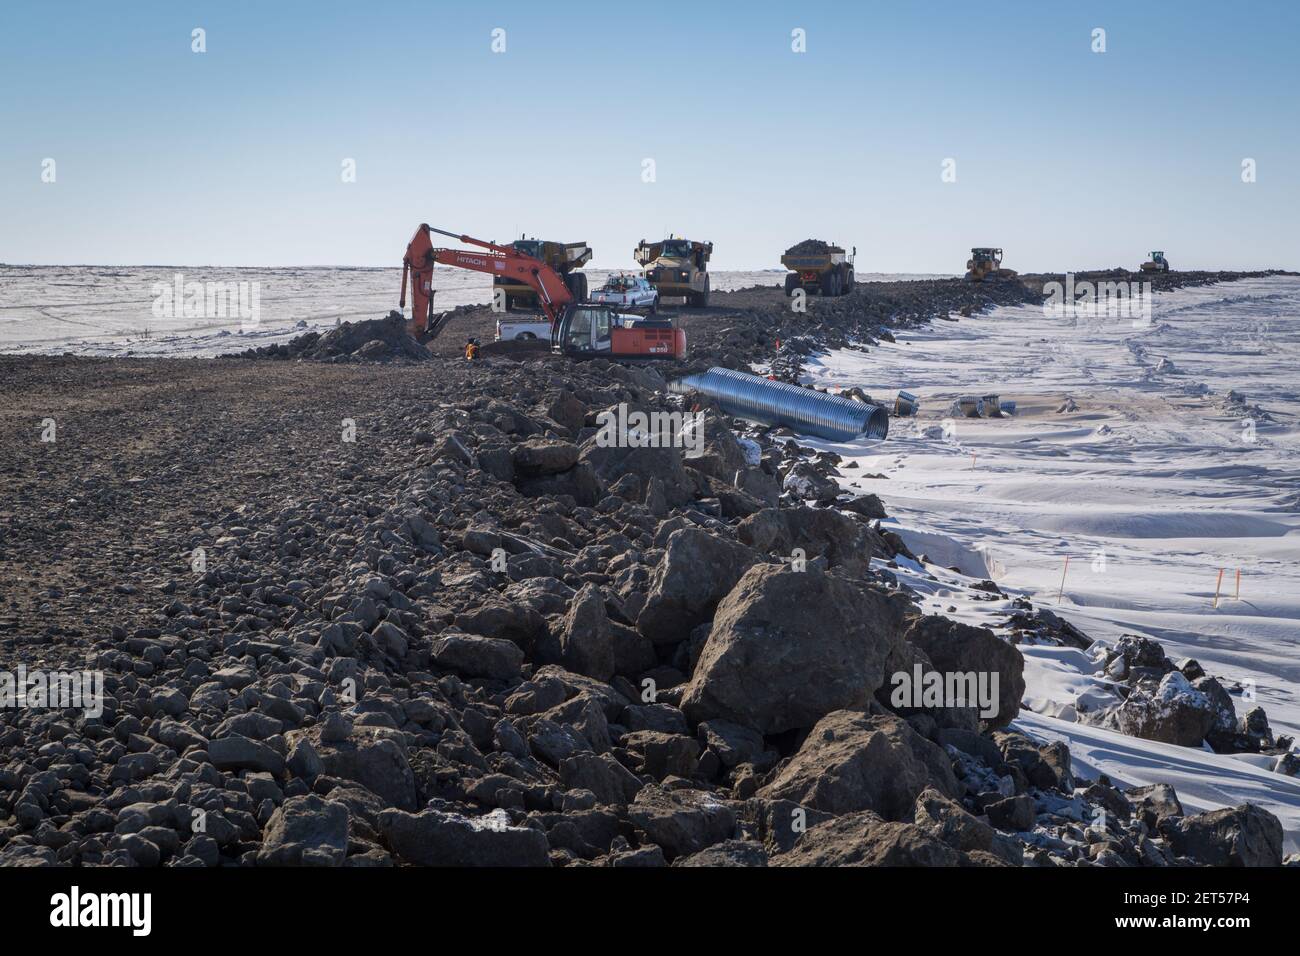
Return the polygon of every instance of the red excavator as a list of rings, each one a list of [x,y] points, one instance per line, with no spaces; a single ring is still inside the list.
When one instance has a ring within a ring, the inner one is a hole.
[[[604,357],[615,360],[685,359],[685,334],[669,317],[624,315],[604,305],[580,301],[559,273],[542,260],[515,249],[421,224],[410,241],[404,258],[400,305],[405,308],[408,277],[412,294],[412,313],[407,329],[418,338],[429,340],[437,336],[447,317],[433,315],[432,273],[436,263],[502,276],[535,290],[540,307],[551,324],[552,352],[576,358]],[[433,247],[431,233],[483,248],[486,252]]]

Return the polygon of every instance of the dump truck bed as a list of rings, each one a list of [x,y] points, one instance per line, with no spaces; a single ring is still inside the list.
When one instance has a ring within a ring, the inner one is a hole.
[[[846,261],[846,254],[843,250],[821,254],[809,254],[793,255],[788,253],[782,256],[780,261],[782,266],[792,271],[824,271],[838,264]]]
[[[847,261],[847,252],[841,247],[818,240],[809,239],[795,245],[786,250],[780,259],[781,265],[792,271],[801,272],[823,272],[836,265]]]

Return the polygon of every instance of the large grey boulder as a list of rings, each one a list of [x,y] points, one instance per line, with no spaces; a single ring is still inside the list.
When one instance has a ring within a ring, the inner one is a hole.
[[[527,651],[538,637],[545,632],[545,621],[539,612],[527,604],[516,601],[508,602],[497,599],[490,599],[456,616],[455,623],[460,630],[490,638],[497,638],[511,641]]]
[[[512,461],[516,475],[531,477],[560,474],[577,465],[579,451],[577,446],[569,442],[538,438],[533,438],[514,446],[512,453]]]
[[[263,842],[255,860],[260,865],[285,866],[341,866],[346,858],[349,838],[349,813],[346,805],[324,799],[314,794],[288,798],[272,815],[263,833]]]
[[[523,650],[514,642],[506,639],[456,633],[445,633],[433,642],[430,654],[432,661],[439,667],[455,671],[463,676],[505,680],[515,679],[519,677],[524,658]]]
[[[649,594],[637,620],[637,630],[656,644],[676,643],[686,639],[693,628],[711,617],[718,604],[731,590],[744,573],[757,562],[758,556],[743,545],[693,527],[676,530],[669,538],[662,558],[652,574]]]
[[[721,717],[767,734],[811,726],[833,710],[864,707],[886,678],[885,665],[902,632],[901,602],[880,592],[855,586],[838,577],[811,568],[801,573],[772,565],[751,567],[717,608],[712,628],[682,699],[682,709],[694,723]]]
[[[1016,647],[1002,640],[989,629],[963,624],[942,616],[928,615],[916,619],[906,633],[904,639],[923,650],[934,669],[942,675],[974,675],[991,689],[995,674],[997,685],[996,713],[980,712],[984,731],[1006,727],[1017,715],[1025,689],[1023,656]],[[945,706],[974,706],[974,701],[953,701],[945,701]]]
[[[235,734],[209,741],[207,746],[209,759],[217,769],[226,771],[245,770],[263,771],[276,775],[282,774],[284,769],[284,757],[266,744]]]
[[[766,867],[768,863],[768,852],[762,844],[752,840],[736,839],[721,842],[699,852],[673,860],[672,865],[678,867]]]
[[[937,681],[939,687],[943,687],[944,675],[935,668],[921,648],[905,640],[900,642],[886,664],[887,681],[875,693],[875,701],[899,716],[906,717],[921,714],[934,721],[937,730],[953,730],[972,733],[978,736],[982,723],[978,706],[945,705],[945,695],[931,694],[933,681]]]
[[[995,855],[1008,864],[1018,866],[1023,864],[1023,854],[1017,841],[998,834],[990,824],[965,810],[960,804],[932,789],[927,789],[918,796],[915,804],[913,823],[959,852],[979,851]]]
[[[628,808],[628,818],[654,843],[662,848],[669,862],[679,856],[697,852],[733,836],[737,819],[734,810],[709,792],[690,789],[666,789],[657,785],[648,785],[639,791],[634,801]]]
[[[675,507],[689,503],[694,497],[695,483],[684,467],[682,450],[671,447],[623,447],[604,445],[594,436],[582,444],[579,462],[590,467],[595,477],[606,484],[612,483],[626,474],[638,474],[647,487],[651,481],[657,481],[668,507]]]
[[[1281,866],[1283,861],[1283,830],[1279,819],[1267,810],[1252,804],[1244,804],[1235,808],[1227,808],[1179,818],[1168,818],[1161,823],[1160,830],[1176,853],[1205,865],[1246,867],[1265,866]]]
[[[919,826],[903,822],[888,822],[868,810],[839,817],[807,830],[790,851],[771,859],[770,866],[954,866],[961,862],[961,855],[931,832]]]
[[[606,611],[604,598],[599,588],[593,584],[585,584],[573,599],[560,634],[560,647],[562,662],[569,671],[607,682],[615,673],[615,652],[610,621]]]
[[[1154,831],[1166,820],[1184,816],[1184,810],[1174,788],[1167,784],[1154,784],[1126,791],[1124,795],[1130,804],[1132,813],[1142,819],[1149,830]]]
[[[643,786],[643,782],[610,755],[587,752],[577,752],[561,761],[559,767],[560,777],[565,787],[571,790],[585,790],[595,794],[597,802],[603,805],[623,805],[631,802]]]
[[[701,414],[703,432],[700,453],[687,459],[686,465],[727,484],[734,484],[738,472],[742,472],[749,466],[745,453],[731,428],[728,420],[711,408]],[[692,432],[691,438],[697,442],[701,439]]]
[[[385,735],[381,728],[366,728],[344,729],[336,736],[330,727],[333,722],[327,721],[304,731],[292,731],[286,735],[292,753],[302,740],[309,742],[317,757],[313,763],[325,775],[355,782],[383,800],[386,805],[403,809],[414,809],[416,805],[416,784],[405,747],[399,743],[394,732]]]
[[[1179,671],[1169,671],[1161,680],[1153,694],[1141,688],[1132,691],[1126,700],[1113,711],[1109,719],[1116,729],[1131,736],[1189,747],[1198,747],[1213,726],[1216,718],[1216,708],[1207,696],[1194,688]]]
[[[520,494],[530,497],[552,497],[571,496],[579,506],[589,507],[594,505],[605,495],[604,485],[589,463],[580,461],[577,465],[563,472],[533,476],[516,476],[515,485]]]
[[[393,852],[403,861],[421,866],[460,866],[469,867],[492,866],[550,866],[549,845],[543,830],[511,825],[504,811],[495,811],[483,817],[470,817],[428,808],[417,815],[394,809],[382,812],[379,819],[381,835]]]
[[[878,538],[868,527],[834,509],[801,507],[791,508],[768,508],[748,517],[737,526],[737,534],[742,542],[761,552],[789,559],[798,548],[806,559],[825,556],[830,567],[841,567],[854,576],[864,574],[870,563]]]
[[[792,800],[800,805],[837,815],[870,810],[888,819],[909,819],[918,795],[930,787],[944,796],[954,797],[960,794],[949,757],[941,748],[913,731],[905,721],[891,716],[874,716],[862,712],[843,710],[829,714],[814,726],[800,749],[759,792],[760,798]]]

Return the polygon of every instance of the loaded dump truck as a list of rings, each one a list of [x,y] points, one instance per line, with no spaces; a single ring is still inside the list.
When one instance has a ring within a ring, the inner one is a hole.
[[[967,263],[966,280],[975,282],[984,281],[988,279],[1009,279],[1014,278],[1019,274],[1015,271],[1001,268],[1002,252],[1001,248],[985,247],[976,247],[971,250],[971,257]]]
[[[657,242],[640,241],[634,252],[635,261],[644,268],[644,276],[658,291],[660,298],[684,297],[688,305],[695,307],[707,307],[711,282],[706,268],[713,249],[713,243],[681,239],[670,235],[667,239]]]
[[[540,259],[561,275],[574,298],[580,301],[587,298],[588,284],[586,274],[576,271],[592,259],[592,249],[584,242],[562,243],[522,237],[510,246],[521,253]],[[495,276],[493,284],[495,289],[504,289],[506,311],[512,311],[516,308],[535,308],[538,304],[537,294],[533,289],[517,280],[504,276]]]
[[[791,296],[795,289],[801,288],[808,292],[816,292],[828,296],[845,295],[852,291],[854,284],[854,262],[856,247],[850,255],[841,247],[812,239],[808,239],[793,246],[786,250],[780,261],[783,266],[791,271],[785,278],[784,290],[787,296]]]
[[[1140,269],[1141,272],[1167,272],[1171,269],[1163,251],[1152,251],[1150,260],[1141,264]]]

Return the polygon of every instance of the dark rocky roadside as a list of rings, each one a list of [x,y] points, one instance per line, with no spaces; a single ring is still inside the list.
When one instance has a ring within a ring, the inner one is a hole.
[[[921,615],[888,569],[902,542],[877,526],[887,502],[834,498],[834,456],[814,456],[786,435],[739,427],[706,409],[704,456],[688,459],[675,449],[600,447],[594,425],[602,409],[680,410],[657,368],[495,357],[479,364],[396,357],[401,344],[382,361],[0,359],[0,592],[0,652],[9,667],[103,670],[109,695],[102,718],[59,710],[0,710],[0,865],[1044,865],[1280,865],[1282,830],[1275,817],[1253,806],[1187,816],[1168,786],[1126,792],[1072,776],[1068,750],[1008,730],[1024,688],[1020,652],[993,632]],[[1012,284],[975,287],[953,282],[896,302],[880,289],[813,303],[808,329],[793,332],[780,304],[736,292],[727,324],[701,331],[691,345],[700,364],[734,364],[767,355],[777,332],[788,349],[884,337],[891,326],[1027,295]],[[1004,696],[993,719],[968,708],[894,708],[888,675],[914,669],[997,670]],[[58,422],[57,442],[39,441],[43,418]]]

